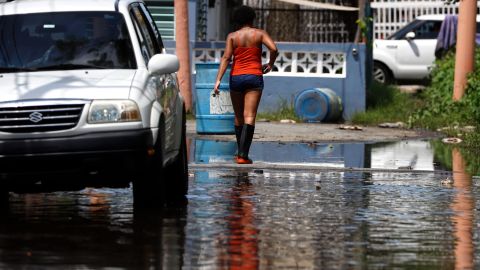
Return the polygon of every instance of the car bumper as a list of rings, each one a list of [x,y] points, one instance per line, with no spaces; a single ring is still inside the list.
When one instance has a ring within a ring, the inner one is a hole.
[[[149,129],[143,130],[112,132],[91,133],[79,136],[38,139],[8,140],[0,140],[0,180],[15,177],[38,177],[42,175],[64,175],[84,177],[91,176],[104,177],[108,175],[118,175],[125,176],[125,172],[133,172],[138,171],[148,158],[147,151],[152,145],[152,134]]]

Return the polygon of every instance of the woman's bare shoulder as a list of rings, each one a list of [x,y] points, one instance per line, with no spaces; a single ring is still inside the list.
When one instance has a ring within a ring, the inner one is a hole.
[[[255,28],[258,34],[259,33],[263,35],[264,34],[268,35],[268,33],[264,30],[259,28]]]
[[[236,31],[232,32],[230,32],[227,36],[227,40],[230,40],[234,38],[236,33]]]

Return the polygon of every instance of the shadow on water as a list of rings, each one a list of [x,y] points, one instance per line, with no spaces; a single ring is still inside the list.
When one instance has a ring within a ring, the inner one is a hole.
[[[105,268],[128,269],[181,269],[183,262],[185,235],[184,230],[186,222],[186,205],[153,210],[134,210],[131,199],[131,192],[127,189],[87,189],[81,192],[61,192],[42,194],[17,195],[11,199],[10,207],[1,211],[2,219],[0,226],[0,269],[24,269],[27,265],[33,269],[96,269]]]
[[[151,210],[140,210],[133,207],[131,189],[86,189],[79,192],[66,192],[14,195],[10,198],[10,208],[1,211],[0,234],[0,269],[228,269],[479,269],[480,241],[477,234],[480,227],[479,210],[477,199],[480,195],[480,185],[468,170],[468,161],[457,148],[450,148],[451,165],[440,164],[435,154],[436,148],[426,141],[408,141],[394,143],[372,144],[353,144],[297,145],[261,143],[253,145],[252,158],[265,162],[316,163],[334,167],[348,166],[397,168],[403,166],[412,166],[412,172],[379,171],[299,170],[293,172],[276,170],[220,169],[190,169],[188,205],[167,207]],[[230,162],[236,149],[229,143],[213,142],[213,146],[197,140],[189,145],[191,162]],[[437,168],[444,169],[451,168],[450,172],[437,172]],[[303,152],[301,160],[294,159]]]

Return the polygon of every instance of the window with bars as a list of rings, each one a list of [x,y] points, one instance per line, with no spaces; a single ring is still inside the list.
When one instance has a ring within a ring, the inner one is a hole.
[[[160,31],[163,40],[175,40],[175,25],[174,4],[174,0],[148,0],[150,1],[145,1],[150,11],[159,31]]]

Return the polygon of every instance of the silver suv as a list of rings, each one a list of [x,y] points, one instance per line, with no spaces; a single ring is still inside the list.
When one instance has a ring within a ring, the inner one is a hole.
[[[8,201],[8,191],[23,191],[31,188],[62,189],[82,188],[87,185],[100,186],[124,186],[132,182],[135,204],[156,204],[165,200],[183,199],[187,191],[188,177],[185,138],[185,118],[184,101],[179,91],[176,74],[179,64],[177,56],[165,54],[161,36],[150,13],[142,0],[88,0],[76,1],[66,0],[44,1],[13,0],[0,4],[0,197],[3,202]]]

